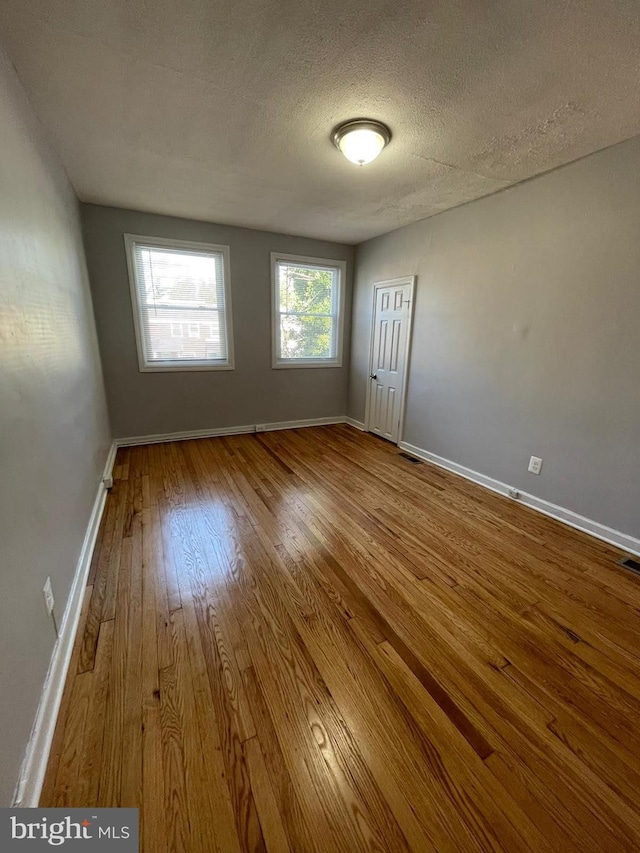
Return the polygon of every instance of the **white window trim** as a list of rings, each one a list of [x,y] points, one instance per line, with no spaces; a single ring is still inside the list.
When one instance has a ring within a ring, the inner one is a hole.
[[[168,372],[233,370],[235,366],[230,278],[230,253],[229,246],[138,235],[124,234],[125,251],[126,255],[139,368],[139,372]],[[145,357],[139,305],[136,272],[133,253],[133,247],[137,243],[154,247],[185,249],[207,252],[217,252],[222,254],[223,262],[223,280],[225,303],[225,321],[227,340],[227,361],[223,364],[214,364],[202,362],[179,365],[178,360],[156,363],[147,363]]]
[[[272,252],[271,257],[272,313],[271,323],[272,329],[272,369],[323,368],[342,367],[343,357],[344,327],[346,281],[346,261],[294,255]],[[313,265],[339,270],[338,293],[338,313],[336,357],[331,359],[278,359],[279,345],[279,316],[277,300],[277,265],[279,261]]]

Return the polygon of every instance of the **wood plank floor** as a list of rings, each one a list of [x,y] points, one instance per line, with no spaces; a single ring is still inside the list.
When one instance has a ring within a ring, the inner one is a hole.
[[[120,449],[90,576],[81,621],[41,801],[42,806],[139,806],[145,853],[164,851],[495,851],[627,851],[640,849],[640,579],[615,565],[620,552],[429,464],[410,464],[393,446],[343,425]]]

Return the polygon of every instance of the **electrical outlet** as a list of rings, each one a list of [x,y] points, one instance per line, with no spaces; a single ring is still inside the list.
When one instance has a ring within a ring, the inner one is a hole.
[[[51,616],[53,612],[55,602],[50,577],[47,577],[45,584],[43,588],[43,593],[47,615]]]
[[[103,478],[103,484],[106,490],[113,488],[113,478],[114,477],[111,476]]]
[[[513,499],[515,500],[519,498],[520,494],[518,490],[514,488],[510,487],[508,490],[508,496]]]
[[[541,472],[543,461],[540,457],[531,456],[530,461],[528,467],[528,471],[534,474],[539,475]]]
[[[256,424],[255,427],[255,431],[258,432],[263,432],[267,430],[267,428],[266,424]]]

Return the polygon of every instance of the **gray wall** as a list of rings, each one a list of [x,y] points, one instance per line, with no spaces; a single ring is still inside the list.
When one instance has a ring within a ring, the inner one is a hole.
[[[55,640],[53,624],[45,612],[42,590],[47,574],[52,576],[58,622],[62,616],[110,444],[101,372],[82,244],[77,202],[62,167],[49,150],[10,63],[0,49],[0,635],[2,672],[0,682],[0,805],[9,805],[33,722]]]
[[[353,248],[345,245],[93,205],[82,205],[84,235],[112,426],[116,437],[132,436],[344,415],[347,401],[349,338]],[[129,285],[123,239],[123,233],[207,242],[229,245],[235,349],[235,371],[139,373]],[[348,261],[345,328],[345,358],[343,368],[271,369],[271,288],[270,255],[272,251]]]
[[[640,138],[636,138],[524,184],[366,242],[357,249],[349,415],[364,421],[373,282],[408,274],[417,274],[418,282],[404,440],[634,536],[640,536]],[[545,459],[541,476],[528,474],[527,465],[531,454]]]

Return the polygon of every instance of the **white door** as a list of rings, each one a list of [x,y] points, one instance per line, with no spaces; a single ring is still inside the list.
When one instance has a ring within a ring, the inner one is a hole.
[[[387,282],[382,282],[374,286],[374,307],[368,395],[367,424],[368,430],[396,443],[400,437],[400,428],[403,412],[405,385],[412,311],[414,276]]]

